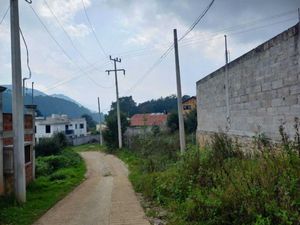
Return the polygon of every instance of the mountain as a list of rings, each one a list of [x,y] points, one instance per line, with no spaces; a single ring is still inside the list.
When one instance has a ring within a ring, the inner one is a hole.
[[[61,94],[53,94],[50,96],[54,97],[66,100],[74,103],[80,106],[82,106],[80,103],[73,99],[65,95]]]
[[[81,105],[74,100],[66,96],[64,100],[59,94],[60,97],[51,96],[37,90],[34,90],[34,104],[36,104],[39,111],[43,116],[49,116],[52,114],[65,114],[72,118],[80,118],[83,114],[87,114],[91,116],[97,122],[99,122],[99,117],[98,113],[93,112],[87,108]],[[11,100],[12,98],[11,85],[4,85],[8,88],[3,94],[3,112],[11,112],[12,110]],[[24,104],[31,104],[31,96],[27,91]],[[104,116],[102,113],[102,121],[104,121]]]
[[[34,96],[46,96],[48,95],[38,90],[34,89]],[[30,88],[25,88],[25,90],[26,94],[31,96],[32,89]],[[7,89],[7,91],[11,91],[12,89],[12,85],[0,85],[6,87]]]

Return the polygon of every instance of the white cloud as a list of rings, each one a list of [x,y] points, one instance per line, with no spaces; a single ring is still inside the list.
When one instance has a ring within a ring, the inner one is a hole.
[[[71,36],[78,37],[83,37],[88,35],[91,31],[88,26],[82,23],[78,24],[79,23],[75,22],[75,18],[76,14],[84,10],[82,2],[82,0],[63,0],[65,1],[57,0],[50,0],[52,1],[47,0],[46,2],[47,4],[43,3],[43,1],[39,2],[38,8],[39,14],[43,17],[47,18],[54,21],[55,17],[54,16],[55,15],[66,30]],[[84,2],[85,7],[87,8],[91,6],[91,1],[89,0],[83,0]],[[53,16],[51,12],[51,10],[54,14]],[[58,24],[54,23],[58,26]]]

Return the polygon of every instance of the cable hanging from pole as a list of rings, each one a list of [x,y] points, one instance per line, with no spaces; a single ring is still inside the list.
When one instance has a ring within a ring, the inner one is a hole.
[[[9,5],[5,12],[2,18],[1,17],[0,26],[2,24],[10,9],[10,7]]]

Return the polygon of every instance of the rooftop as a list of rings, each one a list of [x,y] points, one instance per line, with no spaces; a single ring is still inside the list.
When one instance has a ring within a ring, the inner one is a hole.
[[[168,115],[167,114],[159,113],[152,113],[150,114],[136,114],[131,117],[130,126],[160,126],[166,123]]]

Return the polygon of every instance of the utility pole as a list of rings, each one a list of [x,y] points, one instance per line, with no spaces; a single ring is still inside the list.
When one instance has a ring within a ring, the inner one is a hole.
[[[10,0],[11,31],[11,49],[12,71],[12,103],[13,125],[13,136],[14,134],[13,143],[14,167],[14,182],[15,196],[18,202],[26,202],[26,184],[25,175],[24,142],[24,110],[22,92],[21,60],[20,51],[20,45],[19,22],[19,17],[18,0]]]
[[[32,82],[32,88],[31,99],[31,103],[33,106],[34,100],[34,82]]]
[[[227,125],[226,130],[228,131],[230,129],[231,125],[229,102],[229,89],[228,66],[228,61],[229,63],[228,56],[227,41],[227,37],[228,36],[224,35],[225,41],[225,86],[226,108],[226,119]]]
[[[101,125],[101,115],[100,104],[100,100],[98,96],[98,105],[99,119],[99,128],[100,138],[99,143],[100,141],[100,146],[104,145],[103,144],[102,134]]]
[[[185,136],[184,121],[183,116],[182,97],[181,85],[180,70],[179,60],[178,49],[177,30],[175,29],[173,30],[174,34],[174,40],[175,60],[176,71],[177,91],[177,99],[178,109],[179,129],[180,144],[180,148],[182,155],[185,151],[186,147]]]
[[[300,31],[300,8],[298,8],[298,23],[299,33]]]
[[[123,69],[117,69],[116,62],[121,63],[121,59],[117,58],[112,58],[110,55],[110,60],[113,61],[114,61],[114,70],[106,70],[107,73],[110,74],[110,72],[115,72],[115,78],[116,92],[117,114],[118,132],[118,137],[119,147],[121,150],[122,146],[122,139],[121,122],[120,114],[119,97],[118,84],[117,73],[118,71],[122,71],[125,76],[125,70]]]

